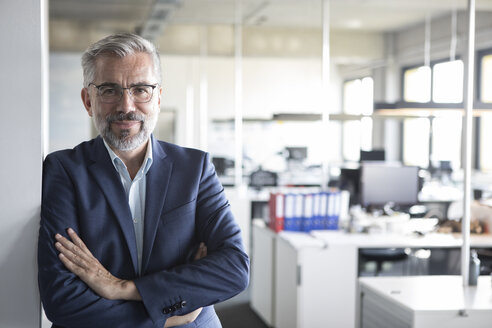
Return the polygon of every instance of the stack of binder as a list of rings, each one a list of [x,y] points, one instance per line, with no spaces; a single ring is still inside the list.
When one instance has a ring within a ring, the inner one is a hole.
[[[339,226],[340,215],[348,211],[349,197],[349,193],[345,191],[334,190],[326,191],[321,191],[301,190],[293,188],[287,190],[270,193],[269,208],[270,221],[269,226],[274,232],[285,231],[301,231],[308,232],[314,230],[337,230]]]

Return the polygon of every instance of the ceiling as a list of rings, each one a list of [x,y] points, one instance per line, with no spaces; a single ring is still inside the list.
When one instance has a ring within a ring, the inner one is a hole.
[[[204,25],[232,25],[240,18],[244,26],[252,26],[276,28],[321,29],[322,23],[322,0],[83,0],[49,0],[50,34],[50,41],[56,49],[56,42],[67,42],[82,35],[95,39],[102,35],[119,31],[135,31],[139,32],[153,30],[160,35],[165,34],[167,28],[175,26]],[[447,14],[455,7],[459,10],[466,10],[467,0],[329,0],[329,23],[332,30],[368,31],[379,32],[400,30],[410,25],[424,21],[427,15],[436,16]],[[476,0],[477,10],[492,11],[492,0]],[[240,4],[240,11],[235,9],[236,2]],[[157,11],[159,4],[165,11]],[[156,21],[158,26],[152,26]]]

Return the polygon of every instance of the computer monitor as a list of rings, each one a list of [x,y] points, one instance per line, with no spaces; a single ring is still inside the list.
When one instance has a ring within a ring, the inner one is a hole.
[[[350,195],[350,205],[360,204],[360,168],[341,168],[340,176],[337,187],[341,189],[341,190],[345,190],[349,191]]]
[[[360,162],[369,161],[384,161],[385,159],[385,150],[383,149],[373,149],[375,150],[367,151],[361,150],[360,153]]]
[[[287,159],[289,160],[302,161],[306,159],[307,157],[307,147],[286,147],[287,153],[288,151],[288,155]]]
[[[234,161],[223,157],[212,157],[212,162],[215,168],[216,173],[220,176],[226,174],[226,169],[234,167]]]
[[[398,163],[374,162],[366,162],[361,164],[361,203],[363,207],[374,206],[383,206],[389,203],[393,203],[399,206],[410,206],[418,203],[419,181],[419,167],[415,166],[405,166]]]

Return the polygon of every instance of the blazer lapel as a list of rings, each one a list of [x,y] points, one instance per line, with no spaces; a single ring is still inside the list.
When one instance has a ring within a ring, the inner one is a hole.
[[[145,216],[142,267],[142,273],[146,270],[156,235],[157,227],[165,201],[167,192],[172,170],[172,161],[169,160],[163,148],[152,135],[153,163],[146,177],[146,193]]]
[[[135,274],[138,274],[138,262],[135,233],[131,217],[131,213],[125,193],[121,183],[119,175],[111,162],[109,155],[101,137],[95,138],[93,149],[91,156],[93,163],[88,166],[90,172],[104,194],[108,203],[113,211],[117,221],[119,223],[129,250]],[[104,220],[109,218],[100,218]]]

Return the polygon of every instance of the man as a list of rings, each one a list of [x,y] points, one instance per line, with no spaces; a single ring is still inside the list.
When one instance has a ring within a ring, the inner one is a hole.
[[[85,108],[93,120],[100,136],[74,148],[50,154],[44,162],[41,220],[38,248],[39,282],[40,293],[46,314],[56,327],[168,327],[190,323],[184,327],[221,327],[212,305],[229,298],[244,290],[248,284],[249,260],[243,249],[240,231],[234,219],[222,188],[206,153],[158,141],[151,134],[156,124],[162,93],[159,56],[154,46],[146,40],[134,34],[117,34],[105,38],[90,46],[83,55],[84,87],[81,94]]]

